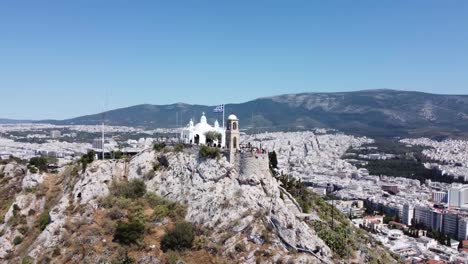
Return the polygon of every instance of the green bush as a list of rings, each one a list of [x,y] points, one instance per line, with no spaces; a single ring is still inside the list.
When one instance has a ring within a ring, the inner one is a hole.
[[[166,145],[165,143],[155,143],[153,147],[154,150],[159,152],[165,149]]]
[[[16,236],[13,241],[14,246],[15,245],[18,245],[22,243],[23,239],[21,236]]]
[[[40,230],[44,230],[50,222],[51,220],[50,215],[48,211],[43,211],[39,217],[38,221],[38,225],[40,229]]]
[[[132,221],[127,223],[125,222],[118,221],[116,227],[114,235],[114,240],[119,243],[124,245],[128,245],[137,243],[143,237],[145,229],[145,225],[142,223],[138,221]]]
[[[144,181],[138,179],[134,179],[127,182],[113,182],[113,183],[111,187],[111,192],[114,196],[118,197],[122,197],[130,199],[134,199],[142,197],[146,194],[146,186],[144,182]]]
[[[125,213],[121,210],[117,208],[113,208],[107,213],[107,217],[108,217],[113,220],[117,220],[123,218],[125,215]]]
[[[245,245],[241,242],[235,245],[235,251],[238,252],[245,252],[246,250],[246,249]]]
[[[174,148],[174,152],[179,152],[183,151],[184,147],[184,145],[180,143],[179,143],[175,145]]]
[[[115,159],[121,159],[123,157],[123,153],[122,152],[118,150],[119,151],[115,151],[113,154]]]
[[[28,256],[24,257],[23,256],[21,263],[22,264],[32,264],[34,263],[34,259],[32,257]]]
[[[34,174],[38,172],[38,169],[36,167],[28,165],[29,166],[27,166],[30,172],[30,173]]]
[[[192,224],[187,222],[179,222],[173,229],[168,231],[163,237],[161,243],[161,249],[165,252],[169,250],[180,250],[192,248],[194,237],[194,232]]]
[[[218,148],[214,147],[210,147],[205,145],[201,145],[200,148],[199,153],[201,157],[206,158],[219,158],[220,156],[220,151]]]
[[[153,217],[153,221],[161,221],[166,217],[169,215],[169,210],[167,206],[162,204],[154,207]]]
[[[222,134],[218,132],[214,131],[209,131],[204,134],[207,140],[216,141],[214,140],[221,141],[222,137]]]
[[[128,189],[129,193],[127,193],[127,198],[136,198],[143,197],[146,193],[146,186],[143,180],[134,179],[129,181],[128,186],[129,187]]]
[[[38,169],[42,172],[47,172],[48,170],[48,165],[49,163],[47,158],[45,157],[34,157],[30,159],[29,164],[31,166],[33,166]],[[33,167],[29,167],[29,168],[31,171]],[[33,173],[35,172],[30,171]]]
[[[94,161],[95,157],[96,154],[94,150],[89,150],[87,154],[84,155],[80,158],[79,162],[82,163],[82,171],[83,173],[86,169],[88,164],[90,164]]]

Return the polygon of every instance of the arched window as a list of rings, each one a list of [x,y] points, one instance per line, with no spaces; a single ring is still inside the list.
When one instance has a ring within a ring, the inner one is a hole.
[[[233,122],[233,130],[237,130],[237,123],[235,122]]]
[[[233,148],[236,149],[237,149],[237,139],[235,136],[233,139]]]

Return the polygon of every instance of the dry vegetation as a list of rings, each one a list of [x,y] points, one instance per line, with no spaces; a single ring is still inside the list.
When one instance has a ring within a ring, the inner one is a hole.
[[[144,181],[135,180],[131,181],[112,182],[110,195],[99,200],[99,208],[90,213],[86,206],[72,206],[68,207],[69,216],[64,226],[65,230],[61,245],[52,253],[47,255],[47,258],[52,258],[59,263],[82,263],[86,262],[97,263],[135,263],[131,261],[144,259],[150,261],[153,257],[166,263],[176,263],[179,259],[187,263],[228,263],[221,258],[210,254],[205,247],[206,241],[200,237],[206,238],[204,231],[185,221],[186,208],[178,203],[171,202],[152,193],[147,193]],[[187,240],[184,236],[179,235],[187,233],[187,228],[191,230],[193,237]],[[174,235],[180,225],[185,225],[186,229]],[[171,242],[164,247],[163,244],[165,240]],[[172,239],[166,239],[173,233]]]

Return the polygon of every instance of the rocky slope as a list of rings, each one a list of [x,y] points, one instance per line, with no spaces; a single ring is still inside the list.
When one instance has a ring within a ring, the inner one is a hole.
[[[23,165],[10,164],[1,168],[5,179],[12,179],[12,175],[22,174],[22,189],[15,196],[0,228],[2,235],[0,239],[0,258],[10,264],[25,258],[36,260],[64,260],[58,256],[69,255],[73,252],[67,252],[67,239],[74,235],[69,223],[85,222],[80,225],[93,224],[86,220],[92,219],[99,209],[99,199],[109,194],[109,187],[113,181],[143,179],[150,191],[187,206],[187,220],[210,231],[209,241],[219,246],[217,254],[228,259],[235,255],[235,260],[242,263],[255,263],[259,258],[266,263],[289,260],[299,263],[331,262],[332,254],[329,249],[310,227],[297,217],[302,212],[287,195],[280,199],[281,190],[277,181],[270,175],[267,157],[251,157],[250,161],[240,167],[229,164],[224,158],[217,160],[204,160],[199,158],[197,151],[189,149],[179,153],[168,152],[164,154],[146,151],[130,160],[96,161],[83,173],[79,173],[72,166],[56,175],[31,175]],[[34,227],[38,217],[45,210],[49,211],[51,223],[42,231]],[[81,263],[85,260],[92,262],[100,258],[97,254],[81,255],[77,254],[67,258],[70,262]],[[169,168],[152,171],[159,155],[165,155],[170,163]],[[150,251],[140,256],[139,263],[144,263],[148,256],[158,256],[155,252]],[[242,253],[236,252],[236,247],[241,242],[247,247]],[[103,237],[97,237],[88,243],[102,244]],[[15,237],[22,237],[23,241],[16,246]],[[26,228],[33,231],[22,232]]]

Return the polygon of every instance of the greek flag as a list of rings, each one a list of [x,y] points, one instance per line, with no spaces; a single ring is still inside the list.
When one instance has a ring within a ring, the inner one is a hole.
[[[218,113],[220,113],[224,111],[224,105],[220,105],[216,106],[213,110],[213,112]]]

